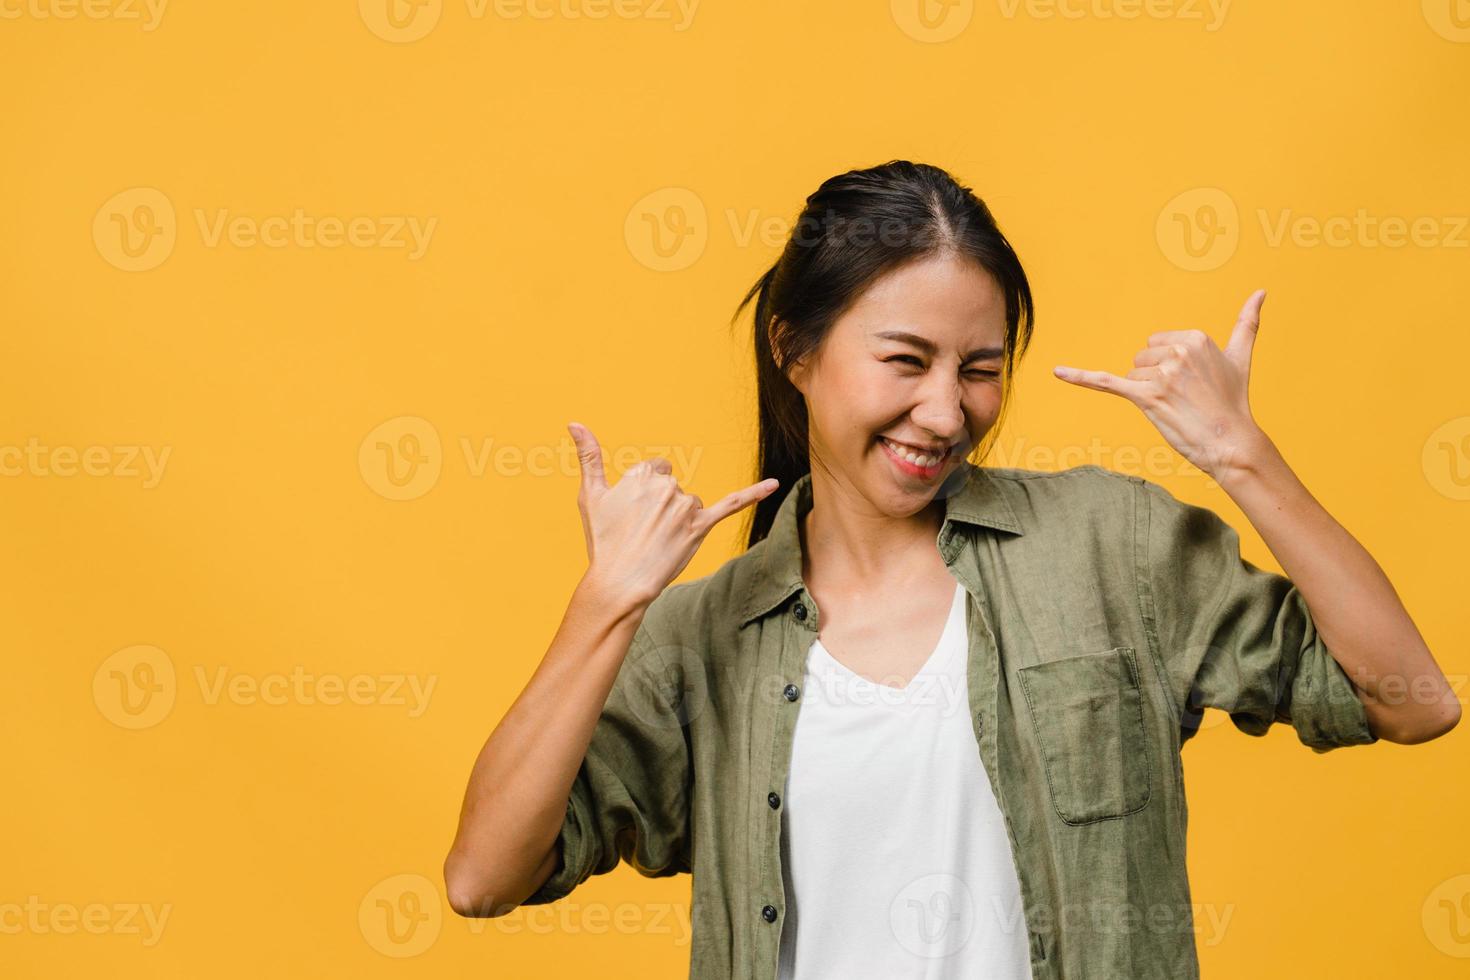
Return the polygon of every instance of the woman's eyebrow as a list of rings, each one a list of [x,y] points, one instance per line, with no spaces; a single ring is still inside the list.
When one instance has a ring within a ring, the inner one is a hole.
[[[931,341],[925,337],[904,331],[891,330],[879,332],[874,335],[879,338],[893,340],[907,343],[930,355],[937,353],[937,346]],[[1005,350],[1000,347],[987,347],[969,351],[962,359],[962,364],[977,360],[986,360],[1001,357]]]

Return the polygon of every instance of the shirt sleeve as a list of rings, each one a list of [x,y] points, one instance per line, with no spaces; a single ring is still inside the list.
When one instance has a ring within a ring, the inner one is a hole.
[[[538,905],[559,901],[590,876],[611,872],[622,859],[648,878],[691,872],[689,802],[692,783],[687,728],[681,718],[684,660],[656,642],[648,624],[655,608],[651,606],[617,675],[571,789],[563,825],[557,840],[559,863],[549,879],[521,904]]]
[[[1364,706],[1344,669],[1332,656],[1316,628],[1303,595],[1287,577],[1259,568],[1240,557],[1238,533],[1210,509],[1183,503],[1158,484],[1142,480],[1139,516],[1142,523],[1144,612],[1155,647],[1164,664],[1176,704],[1184,714],[1182,739],[1193,735],[1203,706],[1224,710],[1239,731],[1262,737],[1274,722],[1291,723],[1300,741],[1320,754],[1340,747],[1376,743]]]

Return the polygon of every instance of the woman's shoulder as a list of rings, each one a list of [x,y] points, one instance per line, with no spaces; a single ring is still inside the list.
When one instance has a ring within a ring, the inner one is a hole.
[[[987,466],[984,471],[1010,500],[1013,509],[1024,515],[1024,525],[1073,533],[1080,522],[1097,528],[1115,525],[1117,529],[1163,534],[1205,525],[1222,525],[1224,521],[1211,507],[1189,501],[1193,494],[1178,494],[1164,483],[1136,474],[1109,469],[1094,463],[1049,471]],[[1208,475],[1194,469],[1193,473],[1208,480]]]
[[[1140,489],[1149,483],[1144,478],[1093,464],[1085,464],[1062,469],[1050,470],[985,466],[976,470],[987,484],[978,493],[997,495],[1007,504],[1023,532],[1065,531],[1083,517],[1093,522],[1105,520],[1110,516],[1125,520],[1132,512]]]
[[[1055,470],[1042,470],[1013,467],[987,466],[980,468],[981,472],[993,479],[1014,482],[1048,481],[1073,488],[1095,484],[1116,486],[1144,482],[1144,478],[1131,474],[1106,468],[1097,464],[1083,464]]]

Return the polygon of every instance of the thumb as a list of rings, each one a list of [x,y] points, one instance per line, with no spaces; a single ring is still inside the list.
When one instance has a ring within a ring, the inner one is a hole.
[[[567,426],[577,447],[582,487],[589,497],[608,489],[607,483],[603,467],[600,445],[590,431],[579,423],[573,422]]]
[[[1245,301],[1224,351],[1247,372],[1250,366],[1254,343],[1259,331],[1260,313],[1266,294],[1265,289],[1258,289]]]

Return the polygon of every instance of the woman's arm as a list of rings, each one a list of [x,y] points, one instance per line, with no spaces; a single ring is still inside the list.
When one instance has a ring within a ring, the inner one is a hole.
[[[1245,443],[1246,447],[1212,474],[1254,526],[1308,604],[1314,622],[1329,651],[1367,697],[1361,697],[1374,733],[1391,742],[1411,744],[1435,739],[1456,727],[1462,711],[1450,686],[1386,575],[1362,545],[1323,508],[1296,476],[1265,432],[1257,430]]]
[[[469,778],[456,834],[443,868],[449,903],[459,915],[494,915],[519,905],[549,878],[557,866],[556,840],[562,827],[573,782],[587,750],[601,712],[645,612],[647,605],[624,600],[585,576],[577,586],[552,644],[529,682],[482,747]]]
[[[1223,350],[1201,330],[1171,330],[1151,334],[1126,377],[1057,365],[1053,372],[1065,382],[1118,395],[1134,403],[1184,457],[1217,480],[1252,522],[1305,601],[1326,647],[1366,698],[1361,697],[1374,735],[1393,742],[1416,743],[1443,735],[1457,724],[1461,711],[1453,692],[1387,578],[1371,556],[1306,490],[1251,415],[1248,399],[1249,373],[1266,291],[1258,290],[1247,299]]]
[[[459,914],[496,917],[530,899],[557,870],[557,838],[566,822],[577,777],[594,738],[601,717],[646,616],[669,584],[685,569],[711,528],[778,489],[778,480],[768,479],[728,494],[710,507],[678,486],[668,460],[658,457],[633,465],[614,487],[607,482],[599,442],[583,425],[568,425],[578,449],[581,480],[578,499],[589,563],[547,653],[528,684],[487,740],[472,770],[455,838],[443,867],[450,906]]]

